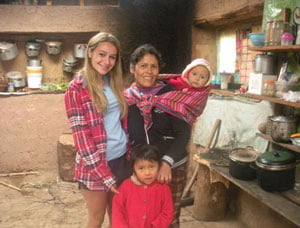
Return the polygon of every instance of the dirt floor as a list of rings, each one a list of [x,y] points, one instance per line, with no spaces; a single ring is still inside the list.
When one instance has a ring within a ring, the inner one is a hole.
[[[84,201],[77,187],[77,183],[65,182],[58,179],[56,170],[51,170],[43,173],[21,176],[0,177],[0,181],[17,187],[21,189],[20,191],[1,185],[0,186],[0,193],[1,197],[0,202],[0,227],[5,228],[51,228],[62,228],[69,227],[80,228],[85,227],[87,219],[87,213]]]

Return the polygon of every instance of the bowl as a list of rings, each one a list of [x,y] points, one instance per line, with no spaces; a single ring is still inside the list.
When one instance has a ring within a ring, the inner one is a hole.
[[[264,46],[265,34],[263,33],[250,33],[249,36],[251,41],[254,46]]]
[[[300,137],[295,137],[297,138],[291,138],[292,144],[296,146],[300,146]]]

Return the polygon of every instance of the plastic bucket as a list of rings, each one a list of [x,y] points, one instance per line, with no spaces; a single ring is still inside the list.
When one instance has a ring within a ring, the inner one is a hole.
[[[29,88],[41,88],[42,84],[42,75],[43,77],[42,71],[38,72],[33,72],[27,71],[27,83]]]

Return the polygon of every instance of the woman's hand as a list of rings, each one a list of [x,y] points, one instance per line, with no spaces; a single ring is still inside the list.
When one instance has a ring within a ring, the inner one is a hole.
[[[171,168],[169,164],[163,161],[161,165],[159,170],[157,179],[158,181],[159,182],[163,184],[168,184],[170,183],[172,179]]]
[[[116,185],[114,183],[114,185],[110,187],[110,191],[114,193],[115,194],[119,194],[119,192]]]

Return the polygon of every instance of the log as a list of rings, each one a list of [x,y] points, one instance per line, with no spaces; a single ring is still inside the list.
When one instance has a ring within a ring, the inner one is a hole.
[[[194,204],[192,210],[192,217],[198,220],[211,221],[215,221],[220,220],[224,218],[229,204],[229,195],[228,190],[225,185],[221,182],[217,182],[211,183],[210,178],[210,173],[209,168],[204,165],[199,164],[199,168],[196,185],[195,191],[195,195]]]
[[[64,134],[62,135],[61,135],[58,141],[57,147],[58,167],[59,174],[60,178],[64,181],[71,182],[75,182],[73,181],[75,165],[75,160],[76,152],[73,139],[72,134]]]

